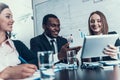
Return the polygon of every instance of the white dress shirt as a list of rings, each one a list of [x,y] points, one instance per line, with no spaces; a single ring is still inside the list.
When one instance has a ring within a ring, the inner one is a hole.
[[[19,56],[17,51],[12,40],[11,39],[7,39],[7,40],[3,42],[0,46],[0,71],[4,70],[6,67],[10,66],[14,66],[21,63],[19,59],[18,58]]]
[[[56,38],[52,38],[54,39],[54,44],[53,42],[55,50],[55,54],[53,55],[54,57],[54,63],[55,63],[59,61],[58,57],[58,53],[57,42]],[[52,45],[51,41],[52,39],[46,35],[44,34],[48,40],[51,45]]]

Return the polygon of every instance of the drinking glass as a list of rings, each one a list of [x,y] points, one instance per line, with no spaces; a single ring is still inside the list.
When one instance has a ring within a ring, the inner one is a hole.
[[[120,46],[117,46],[117,55],[119,61],[120,59]]]
[[[53,60],[53,51],[39,51],[38,54],[38,59],[40,74],[41,80],[53,80],[55,77],[54,69],[53,62],[54,58]]]
[[[76,51],[74,50],[70,50],[68,51],[67,52],[67,59],[68,65],[68,69],[77,69],[77,61],[78,61],[76,57]]]

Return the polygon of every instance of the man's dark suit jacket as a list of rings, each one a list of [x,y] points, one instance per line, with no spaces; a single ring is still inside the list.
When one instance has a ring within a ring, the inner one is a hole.
[[[35,37],[30,40],[30,48],[36,55],[36,59],[37,57],[37,52],[40,51],[47,51],[52,50],[52,48],[48,40],[44,34],[42,34],[40,35]],[[56,38],[57,43],[58,53],[60,51],[61,47],[67,43],[67,39],[63,38],[59,36]]]
[[[28,62],[26,63],[29,63],[37,65],[38,64],[35,58],[35,54],[26,47],[25,44],[18,40],[13,40],[13,42],[17,50],[20,57],[21,57],[26,61]],[[20,62],[25,63],[23,61]]]

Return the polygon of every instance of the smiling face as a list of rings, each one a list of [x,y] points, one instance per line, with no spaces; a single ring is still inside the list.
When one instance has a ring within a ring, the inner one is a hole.
[[[46,25],[44,25],[44,28],[46,35],[50,37],[51,38],[56,38],[58,36],[60,29],[60,23],[58,18],[54,18],[50,17],[50,19],[49,17]]]
[[[93,32],[95,34],[102,34],[102,28],[103,28],[101,19],[99,15],[97,14],[93,14],[90,18],[90,28]]]
[[[11,32],[12,30],[12,26],[14,22],[13,18],[12,13],[9,8],[6,8],[2,10],[0,14],[0,31],[4,32],[8,32],[6,31]]]
[[[108,24],[105,16],[102,12],[98,11],[94,11],[96,12],[92,12],[89,17],[88,22],[88,26],[90,35],[97,35],[104,34],[108,34]]]

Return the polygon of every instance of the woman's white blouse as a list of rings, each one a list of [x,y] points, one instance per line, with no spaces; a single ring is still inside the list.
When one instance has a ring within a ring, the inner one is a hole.
[[[18,57],[19,57],[19,55],[16,49],[12,40],[11,39],[7,39],[7,40],[3,42],[0,46],[0,71],[4,70],[6,67],[11,66],[16,66],[16,65],[21,63]]]

